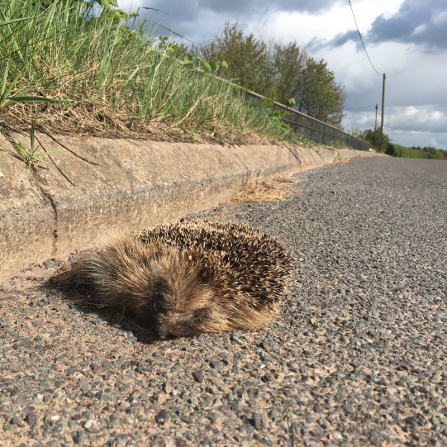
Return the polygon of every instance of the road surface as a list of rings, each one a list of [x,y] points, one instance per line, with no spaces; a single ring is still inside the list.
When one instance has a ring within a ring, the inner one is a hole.
[[[0,446],[69,446],[73,445],[140,446],[342,446],[447,445],[447,161],[375,158],[337,164],[295,175],[295,193],[283,202],[226,205],[202,214],[210,219],[235,220],[256,226],[282,239],[296,260],[292,292],[285,300],[280,318],[265,332],[204,335],[192,339],[156,340],[139,324],[108,309],[80,308],[58,292],[39,289],[43,279],[56,270],[57,262],[49,260],[24,272],[0,289]]]

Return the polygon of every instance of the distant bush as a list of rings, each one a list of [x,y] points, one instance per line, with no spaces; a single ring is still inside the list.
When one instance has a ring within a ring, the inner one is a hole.
[[[386,154],[396,157],[413,158],[427,159],[428,158],[427,154],[422,151],[412,149],[396,144],[391,144],[391,143],[387,145]]]
[[[444,151],[436,149],[437,148],[431,147],[425,147],[421,150],[425,153],[426,153],[428,158],[431,159],[445,159]]]
[[[444,154],[444,151],[440,150],[430,147],[426,147],[422,148],[418,147],[407,148],[407,147],[396,144],[388,143],[386,150],[386,154],[396,157],[412,158],[427,159],[436,159],[443,160],[447,159]]]

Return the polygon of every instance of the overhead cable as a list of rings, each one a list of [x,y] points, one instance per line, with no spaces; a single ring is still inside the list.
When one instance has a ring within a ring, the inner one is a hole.
[[[376,72],[378,74],[381,76],[384,74],[379,73],[374,66],[369,56],[365,45],[361,34],[357,23],[356,19],[351,2],[351,0],[348,0],[351,8],[352,13],[357,29],[359,36],[366,54],[369,61],[372,67]]]

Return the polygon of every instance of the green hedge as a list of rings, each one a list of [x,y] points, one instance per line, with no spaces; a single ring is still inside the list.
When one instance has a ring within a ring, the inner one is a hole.
[[[389,143],[386,150],[386,154],[396,157],[412,158],[427,159],[437,159],[444,160],[446,159],[443,154],[442,151],[438,150],[428,152],[424,150],[408,148],[397,144],[393,144]]]
[[[428,159],[428,154],[422,151],[418,150],[411,149],[406,147],[395,144],[390,143],[387,148],[386,153],[395,157],[414,158]]]

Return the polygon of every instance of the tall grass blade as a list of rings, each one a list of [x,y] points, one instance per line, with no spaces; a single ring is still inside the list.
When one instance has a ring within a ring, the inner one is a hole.
[[[11,24],[27,20],[31,19],[31,17],[22,17],[24,18],[20,18],[4,21],[0,21],[0,26],[8,25]]]
[[[65,100],[46,97],[22,96],[16,96],[8,98],[11,102],[24,102],[43,103],[59,103],[70,102],[70,100]]]

